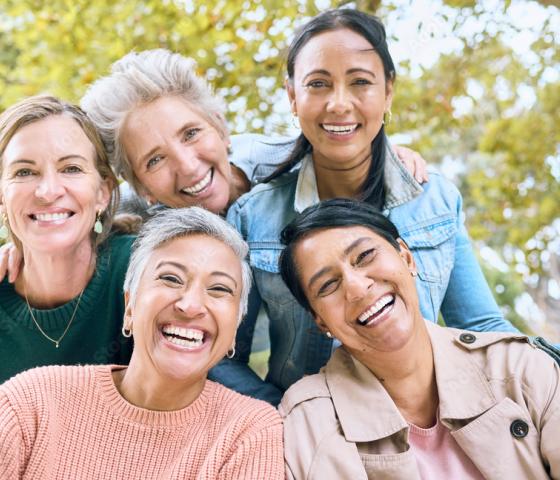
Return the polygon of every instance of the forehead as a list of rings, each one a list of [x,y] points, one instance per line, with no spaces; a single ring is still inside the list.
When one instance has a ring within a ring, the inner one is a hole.
[[[295,260],[301,272],[319,266],[324,263],[346,258],[349,254],[348,249],[355,241],[363,239],[364,243],[370,244],[373,243],[390,245],[385,239],[367,227],[359,226],[354,226],[350,227],[341,227],[321,229],[307,236],[296,245],[295,252]]]
[[[379,55],[374,51],[373,47],[366,38],[354,31],[346,28],[328,31],[321,33],[310,38],[307,42],[301,49],[296,58],[295,63],[296,71],[298,66],[307,70],[312,69],[327,62],[331,63],[334,68],[332,61],[333,55],[345,62],[349,61],[374,62],[382,65]]]
[[[70,117],[63,114],[47,117],[24,126],[16,132],[7,145],[3,155],[4,162],[8,162],[23,158],[33,160],[51,157],[55,159],[72,154],[78,154],[89,159],[94,157],[94,146],[78,123]]]
[[[241,278],[241,262],[233,250],[228,245],[217,239],[204,234],[194,234],[176,238],[163,244],[152,252],[146,270],[154,270],[163,262],[171,262],[180,265],[190,272],[202,274],[206,274],[217,270],[224,271],[235,278]]]
[[[188,122],[206,122],[206,119],[199,110],[180,97],[167,95],[150,102],[139,105],[130,112],[125,120],[123,130],[123,135],[133,135],[138,131],[142,131],[142,137],[145,133],[146,128],[151,129],[155,126],[169,128],[173,130]]]

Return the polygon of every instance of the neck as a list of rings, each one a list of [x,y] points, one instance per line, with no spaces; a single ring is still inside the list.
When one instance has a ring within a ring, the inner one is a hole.
[[[332,162],[322,162],[321,159],[313,157],[313,161],[317,183],[318,192],[320,200],[325,200],[338,197],[345,198],[357,198],[362,191],[362,187],[368,175],[371,163],[371,154],[352,162],[348,162],[349,166],[342,168],[332,168]]]
[[[113,378],[118,391],[128,402],[138,407],[156,411],[176,411],[187,407],[197,399],[204,388],[206,376],[193,383],[186,384],[184,380],[173,380],[166,377],[146,375],[146,370],[138,367],[133,354],[129,367],[123,370],[113,372]]]
[[[428,332],[422,320],[422,326],[403,348],[395,352],[379,354],[379,359],[371,355],[363,359],[356,357],[369,368],[381,382],[401,413],[407,421],[423,428],[435,425],[438,405],[438,397],[432,348]]]
[[[24,264],[22,272],[18,277],[15,283],[15,289],[19,295],[26,296],[30,304],[37,308],[53,308],[68,302],[83,291],[92,277],[95,269],[95,253],[89,240],[78,248],[55,255],[23,249]]]

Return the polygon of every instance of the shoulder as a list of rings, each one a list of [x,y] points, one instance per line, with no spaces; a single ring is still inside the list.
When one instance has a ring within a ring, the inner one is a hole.
[[[236,159],[266,153],[270,155],[284,155],[290,152],[294,145],[296,140],[294,137],[278,136],[272,136],[260,134],[249,134],[232,135],[231,140],[233,153],[230,159],[235,165]]]
[[[457,202],[461,201],[461,195],[457,187],[448,179],[439,172],[430,170],[428,182],[422,184],[423,192],[414,201],[416,200],[420,202],[431,202],[437,207],[448,206],[446,207],[456,209]]]
[[[220,412],[220,416],[228,423],[232,422],[238,425],[241,425],[251,430],[259,430],[277,425],[278,427],[282,423],[279,413],[273,406],[266,402],[252,398],[234,391],[220,384],[207,380],[210,385],[211,396],[210,403],[210,407],[217,412]]]
[[[293,149],[295,143],[295,139],[291,137],[274,137],[258,134],[243,134],[231,136],[232,152],[228,160],[243,171],[249,180],[254,184],[259,182],[274,172],[278,165],[285,161]]]
[[[253,222],[257,224],[257,230],[263,234],[263,229],[271,229],[275,232],[285,224],[295,215],[294,206],[295,192],[299,170],[287,173],[267,183],[260,184],[238,199],[228,210],[227,219],[238,227],[243,235],[249,235],[252,228]],[[267,222],[262,221],[266,218]]]
[[[90,366],[63,366],[51,365],[31,369],[18,374],[0,386],[0,391],[8,397],[16,410],[17,406],[28,409],[40,408],[38,412],[44,410],[44,406],[55,399],[57,403],[62,403],[66,399],[74,398],[78,390],[87,389],[92,382],[95,368],[101,368]]]
[[[293,410],[303,405],[312,403],[316,400],[321,399],[330,399],[331,397],[326,381],[324,373],[320,373],[304,377],[288,388],[283,397],[279,406],[279,410],[283,418],[287,417]]]
[[[527,336],[519,333],[499,332],[473,332],[457,329],[441,327],[429,324],[431,332],[432,341],[452,343],[459,355],[467,355],[470,361],[474,362],[487,378],[496,385],[512,384],[517,382],[526,393],[534,397],[544,394],[547,398],[556,390],[559,379],[560,371],[558,365],[552,357],[534,345]]]

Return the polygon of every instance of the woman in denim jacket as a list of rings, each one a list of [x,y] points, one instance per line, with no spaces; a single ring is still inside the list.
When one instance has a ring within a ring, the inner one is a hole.
[[[258,396],[259,387],[247,365],[257,311],[262,301],[270,321],[271,351],[267,381],[279,389],[276,395],[267,395],[268,401],[277,402],[282,392],[304,375],[315,373],[329,360],[334,343],[317,329],[310,315],[298,305],[278,274],[278,258],[282,250],[279,233],[299,212],[325,198],[344,197],[364,200],[383,211],[397,227],[414,255],[418,268],[417,284],[422,315],[429,320],[436,323],[440,310],[447,326],[478,331],[517,331],[500,312],[473,253],[465,226],[461,195],[453,185],[438,173],[432,173],[428,183],[420,185],[397,160],[385,136],[384,119],[390,115],[395,69],[387,47],[384,27],[377,18],[352,9],[325,11],[305,25],[292,42],[288,56],[288,78],[286,84],[293,114],[298,117],[302,131],[291,154],[270,181],[257,186],[231,207],[227,216],[248,242],[256,287],[253,292],[250,311],[237,336],[237,359],[220,365],[220,377],[237,390]],[[252,154],[267,158],[275,148],[285,148],[283,143],[276,147],[272,140],[253,145]]]

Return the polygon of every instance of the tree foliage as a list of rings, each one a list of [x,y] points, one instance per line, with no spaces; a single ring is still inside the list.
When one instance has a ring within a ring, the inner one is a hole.
[[[436,30],[449,28],[457,48],[446,50],[429,68],[414,61],[414,52],[400,64],[390,132],[406,134],[411,146],[421,152],[430,163],[441,163],[445,173],[449,165],[459,166],[457,180],[464,195],[470,234],[496,250],[537,298],[550,288],[549,282],[556,281],[560,292],[560,277],[551,266],[558,258],[560,179],[560,32],[560,1],[477,2],[470,0],[442,0],[441,7],[429,17]],[[110,0],[4,0],[0,6],[0,109],[32,93],[49,92],[77,102],[91,81],[108,72],[110,64],[131,50],[164,47],[192,57],[228,105],[228,118],[233,131],[262,131],[282,133],[287,123],[278,107],[283,96],[284,50],[295,28],[320,9],[351,2],[296,0],[248,0],[236,2],[221,0]],[[546,20],[530,38],[525,54],[521,57],[507,40],[520,31],[509,12],[521,3],[546,8]],[[391,39],[397,40],[406,33],[398,29],[399,16],[404,16],[413,3],[402,0],[356,0],[351,5],[397,21],[387,25]],[[424,49],[422,37],[438,34],[419,24],[417,53]],[[504,302],[512,304],[513,299],[498,295]],[[547,293],[540,305],[552,300]]]

